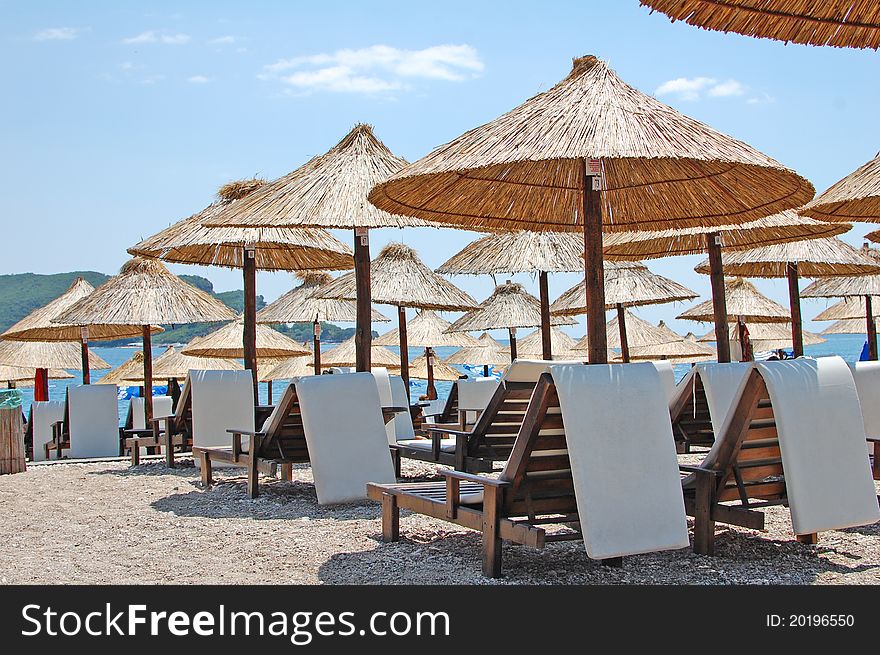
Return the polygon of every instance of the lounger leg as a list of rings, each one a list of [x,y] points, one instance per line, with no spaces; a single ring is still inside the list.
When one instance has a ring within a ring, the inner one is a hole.
[[[170,468],[174,468],[175,464],[173,448],[173,443],[172,436],[169,430],[166,430],[164,437],[164,445],[166,466]]]
[[[212,485],[212,473],[210,456],[208,452],[201,451],[199,454],[201,465],[201,476],[202,482],[206,487]]]
[[[402,465],[402,459],[400,451],[396,448],[392,448],[391,451],[392,461],[394,470],[394,474],[396,479],[400,479],[402,475],[401,473]]]
[[[395,542],[399,540],[399,508],[396,496],[385,492],[382,497],[382,521],[383,539],[387,542]]]
[[[247,457],[248,478],[247,483],[247,493],[250,498],[256,498],[259,494],[259,485],[258,458],[253,454],[249,454]]]
[[[614,557],[612,558],[606,558],[599,561],[604,566],[612,568],[623,568],[623,557]]]
[[[818,533],[810,533],[806,534],[796,535],[797,541],[804,544],[812,545],[816,545],[818,542]]]
[[[696,484],[696,508],[694,520],[694,551],[699,554],[714,556],[714,531],[715,523],[712,517],[712,505],[714,501],[714,493],[715,481],[713,476],[698,473]]]
[[[139,465],[140,461],[140,449],[139,445],[136,440],[131,447],[131,466],[135,466]]]
[[[495,578],[501,576],[502,556],[502,541],[500,537],[499,527],[498,512],[500,505],[500,489],[496,487],[485,487],[484,492],[483,517],[482,526],[483,558],[482,572],[485,576]]]
[[[292,463],[281,463],[281,480],[289,482],[292,481]]]
[[[880,480],[880,442],[875,442],[873,450],[874,450],[873,463],[873,476],[875,480]]]

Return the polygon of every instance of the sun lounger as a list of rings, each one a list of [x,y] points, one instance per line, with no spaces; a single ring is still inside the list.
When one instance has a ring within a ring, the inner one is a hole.
[[[449,394],[444,401],[437,400],[429,401],[429,405],[425,407],[422,414],[423,422],[423,428],[427,429],[433,425],[456,425],[459,421],[458,396],[459,398],[458,381],[452,384]],[[463,375],[459,379],[459,381],[468,377]]]
[[[34,401],[31,406],[29,424],[29,430],[32,435],[32,461],[44,461],[49,459],[49,450],[45,446],[53,441],[53,424],[64,420],[65,408],[66,403],[59,401]]]
[[[53,424],[53,435],[51,441],[43,446],[47,460],[52,449],[56,452],[57,458],[61,458],[65,449],[69,458],[86,458],[116,456],[120,454],[120,440],[117,396],[115,387],[110,385],[82,385],[69,387],[66,395],[63,418]]]
[[[406,509],[482,532],[484,574],[495,578],[501,574],[501,540],[539,548],[552,541],[583,539],[589,557],[618,565],[621,557],[637,553],[687,547],[689,541],[666,397],[657,370],[649,364],[580,366],[556,365],[540,376],[529,401],[510,456],[498,479],[458,471],[444,470],[445,483],[368,484],[368,497],[383,504],[383,536],[387,542],[399,539],[399,509]],[[546,525],[579,526],[575,531],[547,533]]]
[[[880,362],[870,361],[865,361],[850,364],[858,393],[865,431],[868,442],[869,456],[872,466],[872,473],[875,480],[880,480]]]

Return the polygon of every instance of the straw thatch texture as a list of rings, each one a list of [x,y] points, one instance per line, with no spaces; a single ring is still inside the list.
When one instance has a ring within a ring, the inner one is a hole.
[[[575,272],[583,270],[583,259],[584,245],[582,236],[568,233],[518,231],[489,235],[472,242],[437,268],[436,272],[446,274],[486,274],[556,272]]]
[[[638,306],[696,299],[698,294],[670,279],[652,272],[643,264],[635,262],[606,262],[604,270],[605,301],[607,309],[612,309],[619,303],[625,306]],[[562,294],[550,307],[551,314],[572,316],[586,313],[586,292],[584,280]]]
[[[784,307],[763,295],[749,282],[741,278],[725,279],[725,288],[728,322],[735,322],[741,315],[747,323],[791,323],[790,311]],[[713,302],[710,300],[699,304],[680,314],[677,318],[702,322],[714,322]]]
[[[517,357],[521,358],[542,359],[543,355],[541,330],[537,329],[521,339],[517,339]],[[562,354],[570,350],[576,345],[576,341],[567,334],[555,327],[551,327],[550,331],[551,341],[551,349],[554,359],[563,359]]]
[[[872,242],[876,243],[880,243],[880,230],[876,230],[865,234],[864,238]]]
[[[401,243],[388,243],[370,265],[371,289],[371,301],[381,304],[446,311],[462,311],[477,307],[478,303],[469,295],[427,267],[412,248]],[[320,293],[323,297],[352,300],[356,298],[356,283],[354,272],[342,275],[322,288]]]
[[[791,322],[787,323],[754,323],[747,325],[750,340],[755,351],[764,351],[792,347],[792,335]],[[824,343],[825,339],[814,333],[807,331],[802,331],[804,347]],[[729,323],[729,340],[738,342],[739,338],[738,324],[734,323]],[[716,341],[714,329],[698,339],[702,343]]]
[[[540,301],[527,293],[521,284],[508,281],[497,286],[490,297],[480,304],[478,308],[470,311],[454,322],[449,328],[450,332],[457,332],[512,328],[529,328],[541,326]],[[577,322],[565,316],[551,316],[551,325],[572,325]]]
[[[81,327],[73,325],[66,326],[56,324],[51,321],[96,289],[83,278],[77,278],[65,293],[40,308],[35,310],[5,331],[0,338],[24,341],[81,341]],[[89,326],[88,333],[89,340],[105,340],[134,337],[142,334],[141,325],[114,325],[98,324]],[[163,330],[159,326],[153,326],[151,330],[154,334]]]
[[[407,344],[412,347],[453,347],[476,346],[480,343],[476,338],[464,333],[450,332],[450,323],[437,315],[434,311],[425,309],[418,312],[416,316],[407,322]],[[395,328],[374,339],[372,343],[379,346],[396,346],[400,344],[399,329]]]
[[[365,228],[423,226],[424,222],[405,216],[382,211],[367,202],[367,195],[372,187],[398,171],[406,164],[405,160],[394,155],[373,133],[369,125],[359,124],[334,147],[322,156],[316,157],[292,172],[263,186],[238,202],[223,208],[207,225],[246,226],[307,226],[331,228]]]
[[[333,366],[346,367],[356,366],[355,360],[356,354],[354,336],[333,348],[321,353],[321,368],[328,368]],[[384,347],[376,344],[374,339],[371,349],[371,365],[399,370],[401,368],[399,356]],[[314,363],[311,359],[306,363],[309,367],[314,367]]]
[[[836,321],[819,333],[823,335],[840,334],[866,335],[867,331],[866,326],[866,320],[864,316],[860,318],[844,319]],[[877,319],[875,317],[875,327],[877,323]]]
[[[314,375],[314,368],[309,366],[310,359],[306,357],[295,357],[284,359],[279,361],[275,361],[276,365],[269,371],[265,375],[261,374],[260,381],[279,380],[289,380],[300,377],[310,375]]]
[[[480,344],[476,346],[465,346],[457,350],[444,360],[448,364],[471,364],[483,366],[507,366],[510,362],[510,348],[503,346],[490,336],[488,332],[484,332],[477,340]]]
[[[211,333],[193,341],[182,349],[180,353],[194,357],[207,357],[240,359],[244,357],[243,348],[243,340],[244,324],[243,319],[239,318]],[[309,351],[297,342],[274,329],[265,325],[256,324],[256,353],[258,358],[280,358],[298,355],[309,355]]]
[[[827,307],[824,311],[820,312],[813,320],[820,321],[835,321],[851,319],[861,319],[864,332],[867,313],[865,298],[863,295],[858,297],[848,297]],[[876,317],[880,317],[880,297],[872,296],[872,311]]]
[[[723,269],[725,274],[744,277],[775,278],[787,277],[787,264],[795,262],[798,264],[798,276],[803,277],[816,277],[840,275],[861,275],[875,273],[880,273],[880,263],[863,255],[856,249],[837,238],[822,238],[767,246],[725,253],[723,257]],[[694,270],[699,273],[710,274],[709,260],[704,260]]]
[[[356,305],[354,301],[322,298],[320,288],[334,280],[329,274],[318,272],[307,272],[299,275],[303,283],[290,290],[258,312],[256,318],[258,323],[289,323],[318,321],[345,322],[356,322]],[[389,319],[376,310],[372,309],[371,322],[389,322]]]
[[[109,371],[98,380],[95,384],[109,384],[119,386],[134,386],[137,380],[143,384],[143,368],[144,356],[142,350],[136,350],[130,358],[115,368]]]
[[[164,353],[155,359],[153,366],[153,380],[169,379],[184,380],[190,370],[242,370],[243,366],[240,362],[227,358],[196,357],[185,354],[173,347],[169,347]],[[134,370],[133,374],[124,376],[125,380],[129,382],[136,381],[143,383],[143,368]]]
[[[28,368],[42,368],[55,369],[82,370],[81,345],[71,342],[41,342],[0,340],[0,364]],[[102,370],[112,368],[109,364],[90,349],[89,354],[89,369],[94,370]]]
[[[33,385],[36,371],[36,368],[24,368],[4,365],[0,365],[0,380],[7,382],[15,382],[18,387]],[[71,379],[75,377],[66,371],[59,369],[52,369],[48,370],[48,379]]]
[[[158,260],[135,257],[124,264],[119,274],[106,282],[89,295],[76,303],[52,321],[65,324],[88,325],[95,323],[131,325],[164,324],[178,324],[234,320],[236,316],[234,311],[215,298],[175,276]]]
[[[673,20],[683,20],[692,25],[707,29],[800,44],[877,49],[880,45],[880,3],[871,0],[640,0],[641,4],[665,14]]]
[[[825,297],[842,298],[868,295],[875,296],[880,296],[880,275],[868,275],[859,277],[839,276],[817,279],[800,292],[801,297]]]
[[[834,184],[806,205],[802,210],[806,215],[826,221],[880,222],[880,155],[879,155]]]
[[[738,225],[723,225],[712,228],[669,229],[656,231],[616,233],[607,235],[603,241],[603,250],[606,257],[633,260],[692,254],[702,254],[706,252],[706,234],[716,232],[721,236],[723,248],[728,251],[800,240],[836,236],[849,230],[851,226],[844,224],[832,224],[803,217],[792,211],[786,211]]]
[[[583,159],[600,158],[604,190],[601,209],[605,231],[647,230],[744,222],[806,203],[815,193],[810,182],[757,150],[684,115],[623,82],[605,63],[591,55],[574,60],[572,72],[553,88],[530,99],[504,115],[445,144],[374,188],[368,199],[381,209],[470,228],[570,231],[583,229]]]
[[[435,362],[433,366],[433,377],[435,381],[456,381],[463,373],[435,357]],[[410,379],[428,379],[427,368],[427,357],[423,354],[410,361],[409,374]]]

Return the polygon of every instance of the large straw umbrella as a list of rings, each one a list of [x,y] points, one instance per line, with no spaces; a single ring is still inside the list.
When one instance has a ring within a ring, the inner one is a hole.
[[[418,257],[415,250],[402,243],[388,243],[370,264],[371,290],[372,300],[377,303],[397,306],[398,330],[402,375],[408,393],[409,373],[408,348],[410,344],[407,333],[406,308],[425,309],[443,311],[465,311],[476,307],[478,303],[469,295],[427,267]],[[323,297],[342,299],[356,299],[357,293],[355,273],[346,273],[321,289],[320,293]]]
[[[3,365],[0,365],[0,381],[5,381],[8,388],[14,388],[18,386],[32,386],[35,384],[36,368],[27,368]],[[75,377],[66,371],[59,369],[47,369],[47,379],[71,379]]]
[[[443,361],[451,365],[482,365],[484,369],[484,376],[489,377],[489,366],[506,366],[510,361],[510,349],[505,347],[494,339],[486,331],[477,339],[479,345],[462,347]]]
[[[603,231],[634,231],[747,222],[806,202],[815,192],[810,182],[758,151],[684,115],[626,84],[596,56],[576,58],[571,73],[560,83],[486,125],[473,129],[399,172],[370,192],[370,201],[382,209],[474,229],[528,229],[538,231],[582,231],[584,236],[590,362],[603,362],[607,359],[602,245]]]
[[[525,273],[537,274],[539,282],[539,297],[542,320],[540,333],[541,339],[541,358],[548,360],[552,359],[553,348],[551,335],[548,272],[576,272],[582,269],[583,242],[578,235],[569,233],[541,233],[521,231],[488,235],[471,243],[435,270],[440,274],[487,274],[491,275]]]
[[[458,319],[448,328],[449,332],[479,331],[497,329],[508,329],[510,342],[510,357],[512,361],[518,357],[516,334],[517,328],[533,328],[541,326],[543,319],[539,300],[526,292],[522,285],[508,280],[504,284],[498,285],[490,296],[475,309],[468,312]],[[550,315],[550,325],[573,325],[577,323],[567,317]]]
[[[0,364],[10,366],[38,369],[51,369],[80,370],[83,364],[81,349],[78,344],[71,342],[49,342],[15,341],[0,339]],[[91,370],[107,370],[113,367],[93,351],[88,352],[88,365]]]
[[[474,346],[479,343],[475,338],[466,334],[449,332],[450,323],[437,315],[432,309],[422,309],[405,326],[408,342],[411,346],[424,347],[427,360],[428,399],[433,401],[437,396],[432,370],[435,361],[433,349],[439,347],[457,347]],[[376,339],[375,344],[384,346],[397,345],[400,341],[400,328],[387,332]]]
[[[620,319],[626,307],[666,303],[694,299],[698,294],[670,279],[651,272],[645,265],[639,262],[606,262],[604,280],[606,309],[615,309],[618,316],[617,324],[620,331],[619,338],[621,357],[624,362],[629,362],[629,351],[626,330],[627,321]],[[551,314],[570,316],[586,313],[586,297],[585,282],[583,281],[561,295],[550,307]]]
[[[803,217],[792,211],[786,211],[739,225],[734,224],[704,228],[669,229],[653,232],[617,233],[609,235],[605,242],[605,255],[618,259],[640,259],[693,254],[709,254],[710,279],[717,332],[721,335],[717,344],[718,362],[730,362],[730,352],[726,329],[728,312],[726,306],[722,251],[728,251],[800,240],[836,236],[851,228],[848,224],[832,224]]]
[[[334,367],[355,367],[358,357],[357,346],[354,336],[326,351],[322,355],[322,364],[325,368]],[[372,365],[396,370],[400,370],[400,359],[395,353],[374,342],[371,346],[371,361]],[[313,362],[309,362],[308,366],[313,366]]]
[[[877,49],[880,45],[880,2],[873,0],[640,0],[641,4],[665,14],[673,20],[684,20],[689,24],[707,29],[800,44]]]
[[[804,206],[802,212],[808,216],[822,220],[836,222],[880,222],[880,153],[877,156],[834,184]]]
[[[637,316],[628,309],[624,309],[623,320],[627,324],[626,333],[630,337],[629,348],[629,359],[633,361],[644,360],[660,360],[665,359],[676,360],[699,361],[714,357],[714,350],[701,344],[688,341],[673,331],[664,324],[655,326]],[[622,352],[621,331],[619,325],[620,315],[615,315],[606,325],[609,347]]]
[[[257,401],[256,309],[256,270],[339,270],[353,267],[352,251],[328,232],[317,228],[267,227],[252,228],[232,227],[206,227],[207,222],[225,208],[232,206],[263,185],[263,180],[253,179],[231,182],[221,186],[217,194],[219,200],[200,212],[175,224],[129,249],[132,254],[159,258],[173,263],[212,265],[242,269],[244,280],[244,308],[243,355],[245,367],[254,372],[254,396]]]
[[[82,362],[82,384],[89,384],[91,380],[88,353],[89,340],[109,340],[136,337],[142,333],[139,325],[128,325],[61,326],[50,321],[82,298],[94,291],[94,287],[79,276],[64,293],[42,307],[35,310],[6,330],[0,338],[19,341],[34,341],[43,342],[62,341],[79,342]],[[45,386],[41,383],[36,385],[41,393],[34,395],[39,400],[46,400],[49,396],[42,397],[47,390],[41,387]],[[154,333],[162,330],[158,327],[153,327]],[[36,377],[42,376],[39,368]]]
[[[544,337],[543,330],[537,330],[517,341],[517,353],[519,358],[530,358],[541,359],[545,358],[543,346]],[[551,350],[551,359],[563,359],[565,354],[574,347],[577,341],[555,326],[550,326]]]
[[[866,324],[864,316],[860,316],[859,318],[843,319],[835,321],[821,332],[820,335],[841,334],[866,335]],[[875,316],[875,325],[878,318]],[[840,302],[847,302],[845,300]]]
[[[371,188],[402,168],[407,162],[394,155],[373,133],[370,125],[358,124],[335,146],[323,155],[314,158],[296,170],[266,185],[240,202],[225,208],[216,218],[216,225],[269,226],[304,226],[354,229],[354,262],[357,290],[357,315],[356,340],[358,346],[357,371],[370,370],[371,302],[369,228],[425,226],[423,221],[382,211],[371,205],[366,198]]]
[[[280,360],[273,369],[266,374],[266,379],[271,381],[285,379],[289,380],[303,376],[311,375],[315,374],[314,362],[310,366],[309,359],[305,357],[294,357]]]
[[[314,374],[321,374],[321,350],[320,346],[322,321],[356,323],[357,310],[355,301],[329,299],[320,297],[320,288],[334,280],[329,273],[320,271],[308,271],[295,274],[303,282],[284,294],[258,312],[256,316],[257,323],[269,324],[311,322],[313,335],[312,345]],[[391,320],[372,308],[371,322],[387,322]]]
[[[755,278],[787,278],[789,294],[793,352],[795,357],[804,356],[804,345],[800,299],[799,276],[810,278],[839,275],[856,276],[880,272],[880,263],[862,255],[855,248],[836,238],[825,238],[760,247],[754,249],[731,252],[724,258],[723,267],[725,275]],[[695,267],[696,272],[706,274],[710,273],[708,260]]]
[[[152,346],[150,326],[156,324],[181,324],[231,320],[236,317],[234,311],[212,296],[174,276],[159,260],[134,257],[123,265],[119,273],[52,321],[57,323],[79,325],[102,324],[142,325],[144,361],[145,413],[148,425],[152,418]]]
[[[237,359],[243,359],[244,354],[243,343],[244,320],[242,315],[236,320],[221,327],[215,331],[192,342],[181,350],[181,354],[193,357],[203,357]],[[267,325],[257,324],[255,344],[257,358],[277,359],[294,356],[309,356],[311,352],[296,341]]]
[[[425,353],[415,358],[410,362],[409,373],[409,378],[437,381],[456,381],[463,375],[456,369],[444,362],[431,361]]]

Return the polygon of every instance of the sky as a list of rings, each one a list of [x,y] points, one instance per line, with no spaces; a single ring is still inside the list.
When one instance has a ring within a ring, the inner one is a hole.
[[[0,105],[0,176],[7,181],[1,215],[4,241],[0,273],[94,270],[114,274],[128,257],[125,248],[210,204],[218,187],[227,181],[255,175],[274,180],[334,146],[357,122],[369,122],[390,150],[412,162],[467,130],[491,120],[566,77],[573,57],[591,53],[609,62],[624,81],[687,114],[756,147],[811,180],[819,192],[876,155],[880,54],[870,51],[809,47],[704,31],[650,12],[635,0],[520,0],[429,3],[381,1],[126,2],[0,1],[0,57],[4,97]],[[412,245],[432,269],[479,235],[459,230],[387,229],[371,233],[373,255],[389,240]],[[650,260],[649,267],[709,297],[708,278],[692,271],[701,256]],[[705,332],[709,326],[673,319],[687,304],[640,308],[639,315],[656,323],[662,318],[679,332]],[[176,265],[171,270],[208,277],[219,291],[242,288],[240,271]],[[257,290],[270,302],[296,283],[290,273],[260,273]],[[452,278],[479,301],[490,295],[495,283],[488,275]],[[552,299],[579,281],[576,274],[556,274],[549,279]],[[787,306],[785,281],[758,281],[758,288]],[[858,247],[871,225],[860,224],[842,238]],[[805,300],[804,317],[812,317],[828,303]],[[511,276],[537,294],[537,282],[529,275]],[[583,319],[568,332],[583,335]],[[333,232],[348,244],[351,232]]]

